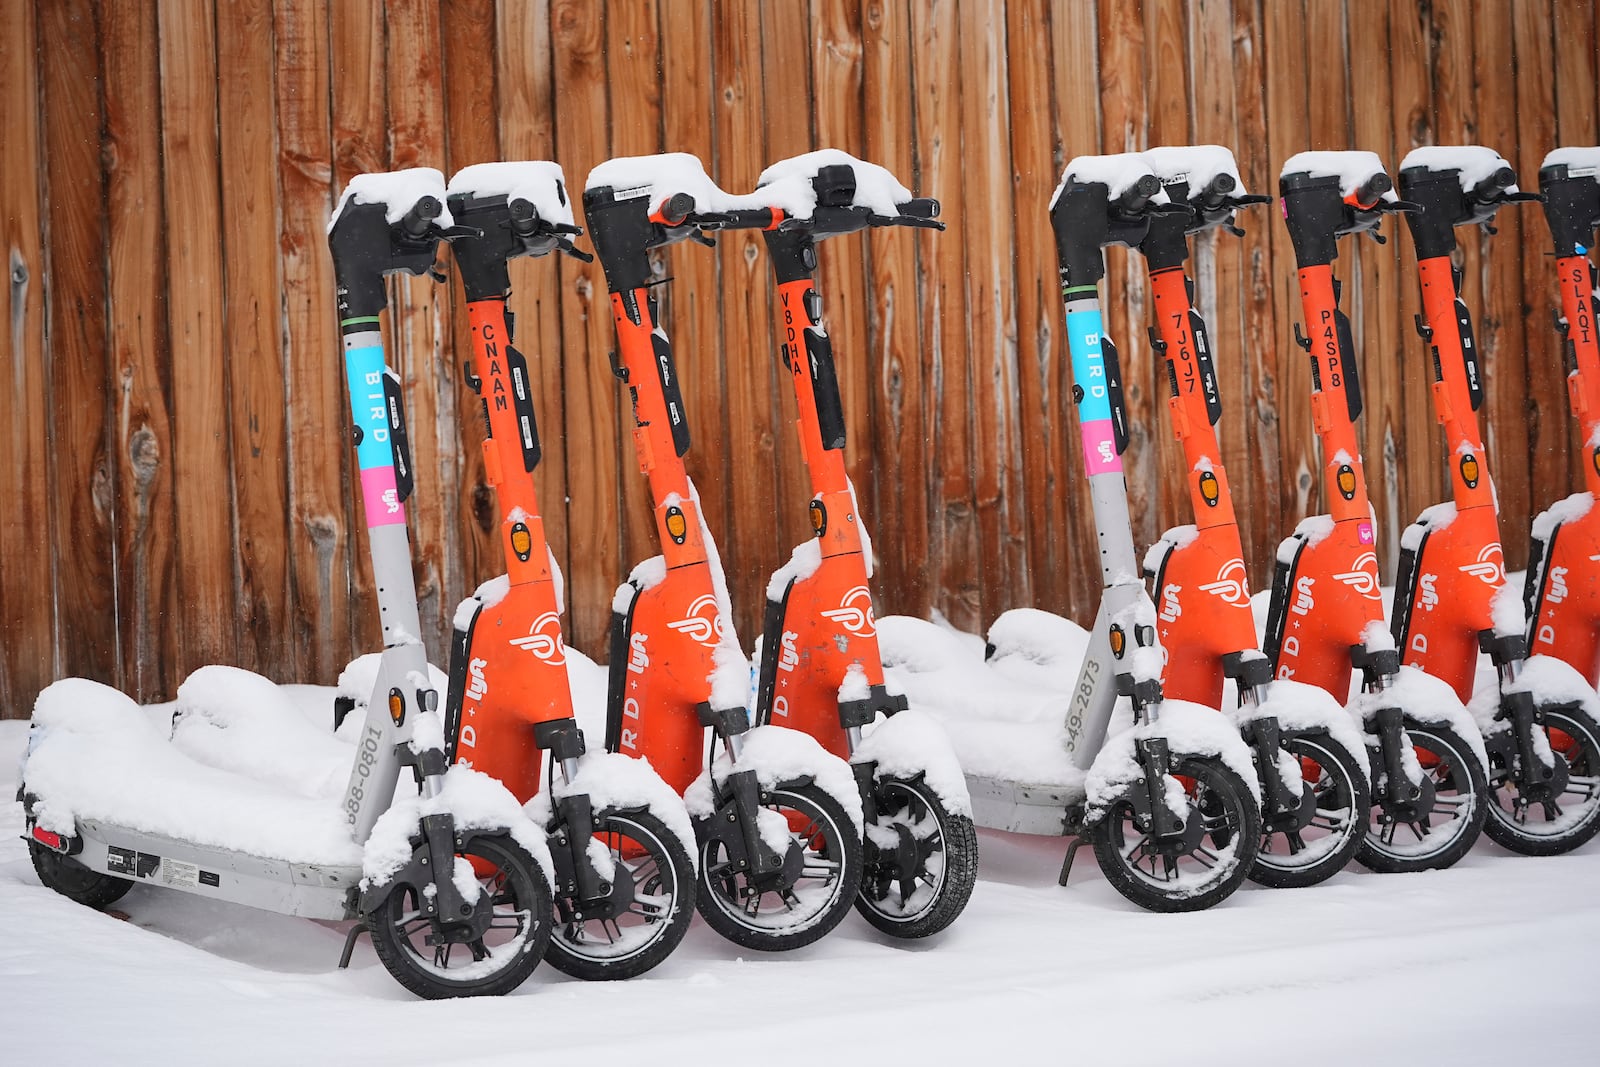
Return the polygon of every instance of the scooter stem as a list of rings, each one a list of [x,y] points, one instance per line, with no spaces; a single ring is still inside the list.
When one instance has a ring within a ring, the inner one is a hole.
[[[1592,172],[1576,175],[1566,163],[1543,166],[1539,178],[1546,216],[1554,241],[1561,300],[1570,405],[1582,429],[1583,447],[1588,453],[1588,462],[1584,464],[1586,490],[1600,496],[1600,341],[1594,265],[1587,255],[1600,222],[1600,182]]]

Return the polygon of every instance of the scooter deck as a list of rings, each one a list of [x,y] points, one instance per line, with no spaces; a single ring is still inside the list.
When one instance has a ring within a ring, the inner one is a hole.
[[[142,832],[102,820],[82,819],[76,824],[83,849],[71,859],[93,871],[215,899],[299,917],[328,920],[347,920],[357,917],[358,886],[363,873],[360,865],[304,863],[258,856],[232,850],[209,848],[156,834]]]
[[[1069,808],[1083,802],[1084,794],[1082,787],[1030,783],[968,774],[965,779],[971,800],[974,823],[987,829],[1043,836],[1066,836],[1071,834]]]

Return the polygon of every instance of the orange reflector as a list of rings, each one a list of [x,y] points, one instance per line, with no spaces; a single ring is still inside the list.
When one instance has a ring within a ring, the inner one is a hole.
[[[826,515],[825,508],[819,500],[813,500],[809,507],[809,515],[812,528],[815,536],[821,537],[826,529]]]
[[[666,528],[669,535],[676,544],[684,543],[687,533],[686,517],[678,507],[673,507],[668,510],[666,517]]]
[[[1201,474],[1198,482],[1202,497],[1209,506],[1216,506],[1220,495],[1220,483],[1212,472],[1207,471]]]
[[[1474,455],[1468,454],[1463,457],[1460,463],[1461,473],[1469,488],[1475,488],[1478,482],[1480,473],[1479,464]]]
[[[520,561],[527,561],[531,553],[531,533],[525,525],[519,522],[513,528],[511,535],[511,547]]]
[[[396,726],[402,724],[405,713],[405,707],[403,695],[398,689],[392,689],[388,697],[388,705],[392,720]]]
[[[1123,656],[1126,642],[1125,634],[1120,626],[1113,626],[1110,631],[1110,647],[1115,657],[1119,659]]]
[[[1342,465],[1337,472],[1337,485],[1342,495],[1347,499],[1352,499],[1356,491],[1356,478],[1352,467],[1348,465]]]

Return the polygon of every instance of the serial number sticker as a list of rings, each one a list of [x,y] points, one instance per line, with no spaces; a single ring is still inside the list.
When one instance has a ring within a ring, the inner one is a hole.
[[[199,883],[199,869],[197,865],[163,857],[161,862],[160,875],[161,881],[170,886],[195,888]]]

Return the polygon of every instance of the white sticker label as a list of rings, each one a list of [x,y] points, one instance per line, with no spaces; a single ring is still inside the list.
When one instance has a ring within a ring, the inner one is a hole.
[[[163,857],[161,861],[160,874],[161,881],[170,886],[194,888],[198,885],[199,868],[195,865]]]

